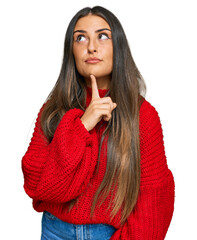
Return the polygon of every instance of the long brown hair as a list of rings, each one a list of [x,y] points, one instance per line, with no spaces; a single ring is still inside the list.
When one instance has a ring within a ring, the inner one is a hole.
[[[107,164],[105,176],[94,197],[91,208],[91,217],[99,199],[100,205],[104,202],[110,191],[115,194],[114,200],[111,199],[110,206],[112,206],[111,219],[115,216],[120,209],[122,209],[121,220],[121,224],[123,224],[134,208],[137,201],[139,191],[141,171],[140,164],[139,129],[139,112],[141,95],[145,93],[145,84],[141,75],[132,57],[128,43],[123,29],[119,21],[114,14],[102,7],[98,6],[92,8],[85,8],[79,11],[72,19],[69,25],[65,36],[63,61],[59,77],[54,87],[48,97],[41,117],[41,126],[49,142],[52,140],[55,131],[62,117],[69,109],[78,108],[85,111],[86,95],[86,83],[81,75],[77,71],[72,50],[73,40],[73,31],[78,19],[91,14],[104,18],[111,28],[113,45],[113,68],[110,88],[108,93],[112,99],[112,101],[117,103],[118,107],[112,112],[112,117],[108,123],[106,128],[102,136],[99,147],[98,167],[100,159],[100,153],[102,145],[106,135],[108,136],[107,147]],[[78,199],[69,202],[69,209],[70,211]]]

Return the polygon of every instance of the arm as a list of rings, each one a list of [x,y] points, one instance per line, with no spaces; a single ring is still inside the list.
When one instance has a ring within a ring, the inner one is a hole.
[[[24,189],[29,196],[34,199],[54,202],[59,203],[66,202],[77,197],[84,191],[92,176],[97,162],[98,146],[96,134],[95,130],[88,132],[85,128],[80,119],[84,112],[79,109],[71,109],[65,113],[58,125],[51,143],[48,142],[40,126],[40,121],[41,111],[39,112],[35,126],[34,132],[28,149],[22,159],[22,168],[24,176]]]
[[[140,134],[141,168],[141,182],[138,200],[134,209],[127,220],[122,227],[115,232],[111,238],[111,240],[163,240],[165,237],[173,215],[174,207],[174,188],[175,190],[174,179],[172,173],[168,168],[164,149],[162,128],[158,114],[154,108],[145,100],[140,109]]]

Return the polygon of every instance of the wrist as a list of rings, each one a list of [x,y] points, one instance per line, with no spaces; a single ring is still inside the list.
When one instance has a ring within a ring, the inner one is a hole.
[[[80,119],[82,123],[86,129],[88,132],[89,130],[86,124],[82,118],[80,118]]]

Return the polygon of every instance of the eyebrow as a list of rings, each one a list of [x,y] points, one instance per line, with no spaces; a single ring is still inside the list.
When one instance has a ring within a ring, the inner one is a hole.
[[[99,29],[94,32],[96,33],[106,30],[111,32],[111,30],[107,28],[101,28],[103,29]],[[77,32],[86,33],[88,32],[84,30],[77,30],[73,32],[73,34]]]

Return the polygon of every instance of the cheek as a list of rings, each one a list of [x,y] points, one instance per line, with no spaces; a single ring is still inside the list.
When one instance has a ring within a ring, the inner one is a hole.
[[[112,49],[108,49],[106,53],[106,58],[108,62],[108,65],[111,66],[113,65],[113,50]]]
[[[106,57],[107,59],[108,57],[108,61],[109,60],[113,59],[113,48],[110,44],[109,46],[107,46],[103,49],[103,53]]]
[[[79,60],[79,55],[80,57],[79,53],[76,48],[73,48],[73,53],[76,64]]]
[[[77,47],[73,48],[73,53],[76,64],[78,63],[79,65],[82,61],[83,63],[83,58],[85,57],[83,57],[85,54],[85,49],[81,47]]]
[[[80,52],[76,51],[73,51],[74,59],[75,60],[76,68],[79,70],[81,68],[81,64],[82,60],[81,61],[81,56]]]

